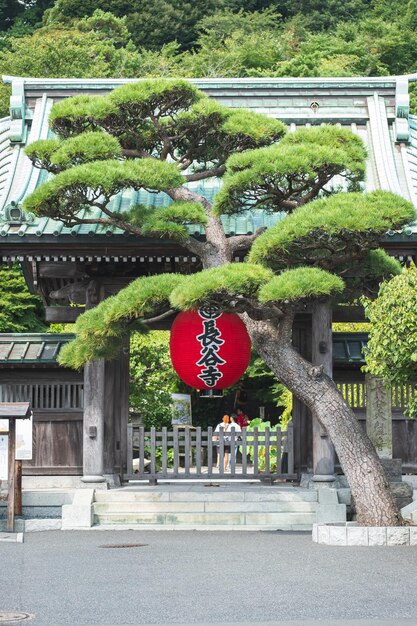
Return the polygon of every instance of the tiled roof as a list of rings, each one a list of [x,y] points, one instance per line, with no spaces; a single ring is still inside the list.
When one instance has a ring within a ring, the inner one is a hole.
[[[68,333],[64,334],[52,333],[27,333],[25,334],[0,334],[0,366],[5,367],[16,364],[56,364],[58,355],[63,345],[75,338],[74,334]],[[334,363],[339,365],[348,364],[364,365],[363,350],[368,340],[368,333],[333,333],[333,357]]]
[[[417,206],[417,118],[409,116],[408,77],[354,78],[264,79],[197,79],[190,81],[226,106],[248,108],[285,121],[293,132],[297,127],[329,123],[343,124],[361,137],[368,150],[366,190],[382,189],[398,193]],[[0,121],[0,241],[17,242],[30,238],[38,239],[47,243],[53,240],[76,237],[83,240],[103,236],[123,238],[123,230],[102,230],[99,226],[83,225],[67,228],[60,222],[46,217],[12,223],[5,215],[5,209],[12,202],[19,203],[45,179],[46,174],[33,167],[23,151],[24,145],[49,136],[48,117],[53,103],[61,98],[80,93],[105,93],[117,86],[132,81],[107,79],[38,79],[5,77],[6,82],[12,82],[13,97],[12,118]],[[257,209],[242,216],[224,216],[224,224],[227,234],[253,233],[258,227],[269,226],[280,218]],[[163,206],[170,201],[165,194],[150,194],[145,191],[136,192],[126,190],[113,198],[112,208],[122,212],[137,203],[150,203],[154,206]],[[211,200],[219,188],[220,182],[211,180],[190,185],[194,189]],[[401,233],[402,237],[413,237],[417,232],[417,225],[413,224]],[[10,146],[9,137],[15,140]]]
[[[368,333],[333,333],[333,360],[335,364],[357,364],[362,365],[365,363],[364,352],[364,348],[366,348],[368,340]]]
[[[41,333],[29,333],[25,334],[0,334],[0,365],[27,364],[56,364],[58,355],[62,347],[74,338],[73,334]]]

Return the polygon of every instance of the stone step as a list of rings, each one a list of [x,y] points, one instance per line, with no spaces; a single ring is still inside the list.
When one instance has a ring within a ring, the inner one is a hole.
[[[241,531],[245,532],[250,531],[267,531],[271,532],[284,531],[296,531],[311,532],[314,524],[295,524],[287,526],[267,525],[225,525],[220,524],[214,525],[196,524],[178,524],[174,525],[170,524],[116,524],[108,523],[94,527],[102,530],[132,530],[143,531],[147,530],[158,531],[204,531],[208,532],[231,531]]]
[[[231,491],[227,490],[213,491],[127,491],[123,490],[105,491],[96,491],[94,498],[95,502],[208,502],[317,502],[317,492],[313,490],[299,490],[301,489],[275,491],[271,487],[271,491],[267,490],[263,491]]]
[[[239,527],[250,526],[260,528],[289,530],[295,527],[302,529],[311,529],[316,520],[316,514],[310,512],[288,513],[178,513],[140,513],[110,513],[94,515],[94,523],[102,526],[119,525],[140,526],[144,525],[151,526],[171,526],[176,527],[184,525],[191,528],[203,526],[212,527],[222,526],[231,527]]]
[[[200,501],[180,502],[158,501],[152,502],[144,501],[140,502],[136,501],[101,501],[93,503],[94,513],[98,515],[102,515],[108,513],[176,513],[249,513],[251,512],[260,514],[265,513],[316,513],[317,503],[313,502],[269,502],[213,501]]]

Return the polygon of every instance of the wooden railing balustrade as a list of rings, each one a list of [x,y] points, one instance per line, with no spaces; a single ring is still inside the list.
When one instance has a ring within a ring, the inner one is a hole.
[[[126,475],[127,479],[148,480],[152,483],[158,479],[230,478],[235,479],[295,479],[293,445],[293,426],[291,422],[284,433],[278,428],[269,429],[237,432],[233,430],[216,432],[210,427],[204,430],[200,427],[174,427],[171,431],[165,427],[157,431],[154,427],[147,431],[144,427],[128,426],[128,459],[132,463]],[[230,468],[224,468],[226,451],[230,446]]]

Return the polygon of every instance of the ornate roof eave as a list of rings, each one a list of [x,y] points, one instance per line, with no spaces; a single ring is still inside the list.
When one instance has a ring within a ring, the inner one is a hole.
[[[403,195],[417,207],[417,119],[409,114],[408,83],[417,80],[417,74],[407,76],[381,77],[301,78],[215,78],[189,79],[192,83],[228,106],[249,108],[286,121],[291,132],[298,126],[326,123],[340,123],[350,128],[363,139],[369,153],[366,188],[370,190],[379,188]],[[22,151],[25,144],[48,136],[49,130],[47,121],[53,101],[82,92],[105,93],[118,86],[138,79],[50,79],[4,76],[2,80],[12,84],[11,119],[0,121],[0,143],[4,150],[0,151],[0,248],[11,244],[32,246],[39,242],[43,247],[55,243],[70,246],[71,238],[85,242],[99,243],[107,238],[110,245],[130,245],[131,237],[125,237],[121,231],[100,233],[98,227],[79,226],[68,229],[61,223],[45,218],[28,219],[24,216],[20,224],[12,224],[5,217],[5,209],[13,203],[17,205],[43,181],[43,174],[33,167]],[[230,234],[241,234],[254,231],[257,227],[269,225],[260,214],[252,216],[226,216],[225,229]],[[142,200],[155,202],[156,207],[164,203],[152,193],[153,199],[135,197],[128,190],[115,200],[122,211],[134,203]],[[412,233],[396,234],[386,240],[409,241],[417,235],[417,227],[410,226]],[[219,187],[218,181],[208,181],[200,191],[212,197]],[[13,126],[17,120],[20,125],[21,131],[20,141]]]

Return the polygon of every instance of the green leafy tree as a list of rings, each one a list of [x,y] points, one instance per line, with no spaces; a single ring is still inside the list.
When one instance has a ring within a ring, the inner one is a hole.
[[[385,379],[388,383],[402,385],[411,383],[415,384],[417,379],[417,314],[416,310],[417,288],[417,267],[413,265],[389,281],[382,284],[379,291],[378,298],[374,301],[365,300],[366,308],[366,313],[370,321],[369,340],[366,355],[366,371]],[[410,400],[406,413],[411,417],[417,418],[417,398]]]
[[[15,37],[8,40],[8,47],[0,52],[0,72],[8,75],[52,78],[133,77],[142,75],[140,55],[130,41],[125,19],[120,19],[97,10],[91,18],[81,20],[70,28],[42,28],[29,35],[22,37]],[[1,82],[0,87],[0,114],[8,115],[10,88]]]
[[[39,297],[34,295],[29,292],[24,278],[19,266],[15,264],[11,267],[4,265],[0,265],[0,332],[5,333],[45,332],[46,328],[42,320],[42,303]]]
[[[128,17],[127,23],[133,42],[139,47],[157,50],[165,44],[176,41],[185,49],[194,43],[196,38],[196,25],[204,16],[213,13],[223,5],[222,0],[200,0],[194,3],[187,0],[155,0],[151,3],[145,0],[84,0],[58,0],[53,8],[46,14],[45,19],[47,24],[69,24],[73,21],[93,14],[97,8],[113,14],[117,17]]]
[[[136,279],[117,295],[81,316],[76,323],[77,339],[60,351],[61,363],[76,368],[96,358],[110,358],[119,350],[130,330],[142,328],[145,320],[172,310],[184,310],[210,305],[240,314],[251,336],[256,351],[285,386],[308,407],[327,430],[333,442],[355,498],[360,523],[374,525],[397,525],[401,520],[377,453],[329,377],[300,356],[292,346],[292,330],[295,313],[317,302],[329,302],[334,298],[354,298],[361,292],[376,289],[381,278],[399,272],[399,265],[378,249],[381,238],[389,228],[398,228],[414,218],[414,207],[402,198],[387,192],[331,194],[329,186],[334,175],[344,177],[348,185],[358,185],[365,173],[365,148],[358,137],[346,129],[331,126],[307,127],[290,134],[281,122],[253,112],[227,108],[208,98],[187,81],[160,79],[124,85],[105,96],[78,96],[55,103],[49,119],[57,139],[35,142],[25,152],[35,165],[57,174],[25,200],[25,210],[63,220],[67,224],[99,223],[106,227],[117,226],[140,237],[152,235],[173,240],[199,258],[205,270],[193,275],[164,274]],[[259,208],[286,216],[269,229],[246,235],[226,236],[221,217]],[[141,205],[122,215],[112,210],[110,199],[123,188],[146,189],[165,194],[169,203],[161,210]],[[224,183],[213,204],[207,198],[188,189],[187,182],[203,180],[221,176]],[[248,254],[248,263],[232,263],[237,252]],[[196,223],[204,230],[204,238],[194,235]],[[102,210],[102,218],[96,218],[93,210]]]
[[[130,407],[141,415],[145,428],[171,426],[172,412],[172,402],[171,393],[177,390],[179,379],[172,367],[169,351],[169,333],[165,331],[153,331],[147,334],[133,333],[130,340]]]

